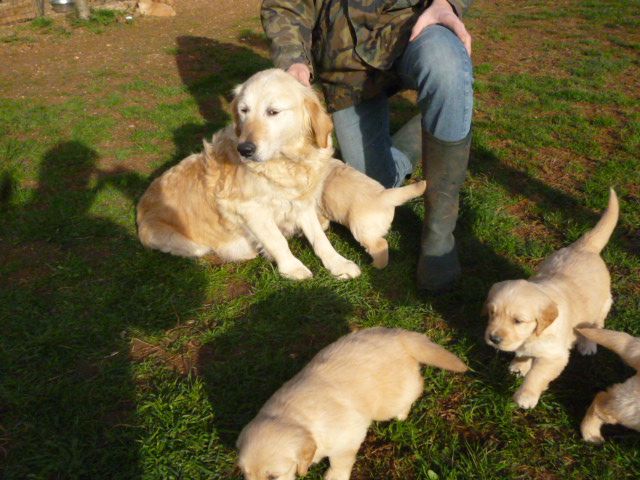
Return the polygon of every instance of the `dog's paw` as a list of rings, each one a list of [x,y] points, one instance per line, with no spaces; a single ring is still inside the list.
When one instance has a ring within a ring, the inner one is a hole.
[[[327,480],[349,480],[350,476],[350,472],[338,471],[337,470],[330,467],[325,474],[324,479]]]
[[[313,276],[312,272],[305,266],[300,261],[296,261],[286,265],[279,265],[279,271],[281,275],[287,278],[294,280],[302,280],[310,278]]]
[[[580,354],[584,356],[594,355],[597,351],[597,345],[595,342],[588,340],[584,338],[580,338],[578,341],[577,348]]]
[[[532,363],[532,359],[524,359],[514,358],[511,362],[509,366],[509,371],[517,376],[524,376],[528,373],[531,368]]]
[[[540,395],[540,394],[530,390],[521,388],[516,391],[513,397],[513,399],[517,405],[521,408],[525,409],[529,409],[533,408],[537,405]]]
[[[582,433],[583,440],[587,442],[596,444],[600,444],[604,442],[604,438],[601,436],[599,428],[597,431],[587,431],[583,428]]]
[[[361,275],[361,271],[357,264],[351,261],[344,259],[339,260],[341,261],[337,261],[327,267],[333,276],[340,279],[352,279]]]

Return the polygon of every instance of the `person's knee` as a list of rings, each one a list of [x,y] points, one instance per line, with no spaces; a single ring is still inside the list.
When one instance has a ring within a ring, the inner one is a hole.
[[[470,86],[473,82],[471,61],[460,39],[450,30],[440,25],[434,25],[426,29],[415,41],[420,42],[415,45],[417,51],[414,57],[414,68],[418,90],[427,89],[431,92],[438,91],[445,93],[450,90],[455,94],[459,94],[461,85]]]

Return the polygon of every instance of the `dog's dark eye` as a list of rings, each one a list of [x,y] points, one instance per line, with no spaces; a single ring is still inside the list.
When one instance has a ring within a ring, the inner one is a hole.
[[[271,108],[267,110],[267,115],[270,116],[274,116],[280,113],[278,110],[272,109]]]
[[[249,110],[249,108],[245,106],[244,106],[239,109],[239,110],[241,113],[245,113],[246,114]]]
[[[515,318],[514,321],[515,324],[518,325],[523,323],[523,321],[517,318]]]

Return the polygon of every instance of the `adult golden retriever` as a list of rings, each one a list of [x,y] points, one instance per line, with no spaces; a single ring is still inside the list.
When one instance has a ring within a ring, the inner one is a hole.
[[[303,86],[290,75],[279,69],[270,69],[255,74],[235,89],[235,96],[231,105],[233,124],[215,134],[210,143],[204,142],[204,152],[189,156],[153,182],[140,200],[137,210],[138,235],[143,245],[179,256],[194,257],[212,254],[227,262],[248,260],[262,253],[276,262],[280,273],[287,278],[299,280],[311,277],[313,273],[290,251],[286,238],[300,231],[304,234],[327,269],[337,278],[348,279],[361,275],[358,266],[337,253],[328,240],[319,222],[316,210],[333,153],[331,141],[332,123],[313,90]]]

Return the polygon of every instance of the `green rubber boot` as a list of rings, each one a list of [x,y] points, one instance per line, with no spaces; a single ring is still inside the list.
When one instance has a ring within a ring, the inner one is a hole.
[[[459,191],[465,179],[468,164],[472,131],[464,139],[454,142],[446,142],[437,139],[424,130],[422,136],[423,170],[427,185],[425,196],[425,216],[423,226],[419,261],[417,271],[417,284],[419,289],[435,293],[449,290],[460,277],[461,270],[453,234],[458,216],[459,204]]]

